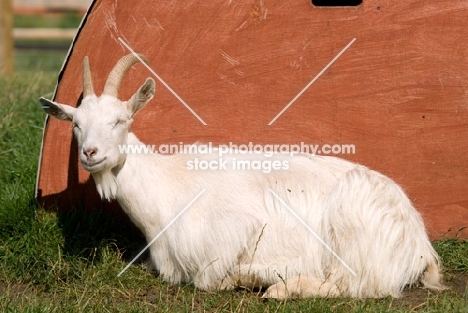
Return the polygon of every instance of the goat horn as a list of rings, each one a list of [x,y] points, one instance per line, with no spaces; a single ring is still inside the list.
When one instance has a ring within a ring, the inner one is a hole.
[[[87,56],[86,55],[83,61],[83,98],[90,95],[94,95],[94,90],[92,78],[90,69],[89,60]]]
[[[118,97],[118,93],[122,82],[125,75],[131,67],[131,66],[140,61],[134,54],[128,54],[120,59],[114,67],[108,77],[106,81],[104,89],[103,94],[115,97],[116,98]],[[142,55],[138,55],[146,64],[148,59]]]

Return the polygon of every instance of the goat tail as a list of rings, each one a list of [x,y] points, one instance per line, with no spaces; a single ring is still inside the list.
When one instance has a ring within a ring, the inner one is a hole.
[[[440,291],[448,289],[448,287],[447,287],[441,283],[441,276],[440,271],[439,262],[438,258],[434,257],[433,259],[429,260],[425,270],[422,275],[420,280],[424,287],[428,289],[436,291]]]

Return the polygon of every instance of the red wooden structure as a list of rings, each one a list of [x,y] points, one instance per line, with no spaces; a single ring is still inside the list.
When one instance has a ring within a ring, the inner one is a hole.
[[[169,0],[143,1],[96,0],[91,6],[78,34],[59,79],[55,100],[74,105],[79,104],[81,93],[81,61],[89,55],[96,92],[100,93],[108,73],[119,58],[131,52],[126,46],[148,57],[151,69],[204,121],[205,125],[167,88],[157,80],[156,96],[136,118],[133,129],[140,139],[150,144],[203,142],[224,143],[353,144],[356,153],[338,155],[384,173],[400,184],[423,215],[432,239],[459,235],[467,237],[468,232],[461,230],[468,222],[468,2],[455,0],[426,1],[420,0],[365,0],[358,6],[325,8],[312,5],[310,0],[189,1],[179,2]],[[46,205],[57,203],[62,211],[80,202],[90,209],[100,205],[92,180],[78,164],[77,149],[72,139],[71,124],[49,118],[46,124],[38,182],[38,200]],[[120,94],[123,99],[127,98],[153,73],[141,64],[136,64],[125,79]],[[308,88],[304,89],[341,51],[342,53]],[[275,120],[276,116],[299,94],[298,98]],[[115,207],[103,202],[104,207]]]

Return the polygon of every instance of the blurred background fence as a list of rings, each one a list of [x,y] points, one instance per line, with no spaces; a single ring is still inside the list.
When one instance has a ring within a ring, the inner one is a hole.
[[[61,67],[74,36],[81,21],[92,0],[0,0],[2,3],[2,10],[0,20],[7,21],[0,24],[4,32],[10,32],[11,37],[13,42],[12,47],[13,58],[9,59],[0,52],[0,64],[11,65],[8,63],[13,63],[15,72],[32,71],[58,71]],[[4,29],[8,27],[8,21],[11,21],[11,30]],[[3,49],[8,48],[5,44]]]

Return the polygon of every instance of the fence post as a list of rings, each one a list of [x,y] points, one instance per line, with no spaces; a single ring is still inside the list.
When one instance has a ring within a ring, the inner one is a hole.
[[[14,68],[13,45],[12,25],[13,27],[13,19],[12,0],[0,0],[0,76],[12,75]]]

